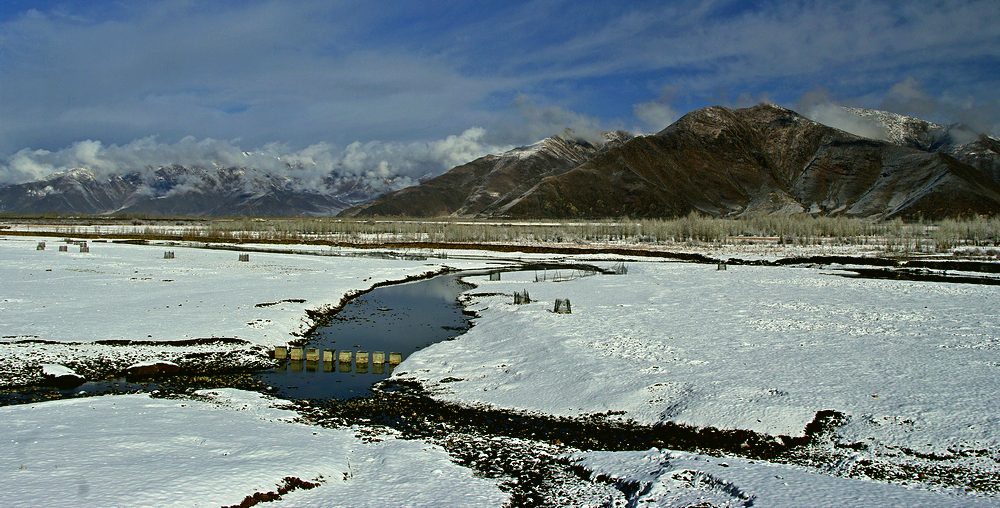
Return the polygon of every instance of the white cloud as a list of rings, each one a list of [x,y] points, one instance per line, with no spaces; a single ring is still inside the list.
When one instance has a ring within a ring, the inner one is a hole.
[[[475,126],[459,134],[428,142],[354,142],[341,149],[327,143],[317,143],[295,151],[282,144],[272,143],[254,149],[246,150],[233,141],[186,137],[175,143],[162,143],[151,137],[138,139],[123,145],[107,145],[91,140],[80,141],[58,151],[22,149],[0,163],[0,184],[20,183],[42,179],[58,173],[80,168],[91,170],[99,178],[135,172],[148,176],[156,169],[174,164],[199,168],[230,167],[249,168],[292,178],[306,186],[319,188],[325,178],[360,177],[376,188],[382,188],[386,179],[395,179],[399,183],[414,183],[421,177],[436,174],[489,153],[504,151],[512,147],[492,145],[484,141],[486,130]]]
[[[561,135],[585,140],[595,144],[603,143],[603,132],[610,130],[598,119],[555,105],[540,105],[525,95],[520,95],[515,99],[514,104],[519,114],[516,126],[511,129],[517,131],[517,138],[524,142],[532,142],[555,135]]]

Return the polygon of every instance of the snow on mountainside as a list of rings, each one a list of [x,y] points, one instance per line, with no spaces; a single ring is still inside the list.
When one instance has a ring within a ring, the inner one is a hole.
[[[842,107],[846,111],[863,119],[869,120],[884,129],[885,140],[900,145],[924,149],[928,149],[940,141],[946,130],[945,126],[904,115],[886,111],[853,107]]]
[[[213,164],[208,166],[186,166],[176,165],[144,169],[121,174],[102,175],[89,168],[76,168],[54,174],[42,180],[0,188],[0,211],[38,213],[50,212],[91,214],[134,213],[162,215],[332,215],[349,206],[369,200],[387,190],[392,190],[408,183],[390,178],[374,181],[370,177],[327,175],[311,172],[281,174],[251,167],[229,167]]]
[[[594,142],[574,137],[569,134],[553,136],[527,146],[519,147],[498,155],[488,155],[456,167],[441,175],[423,182],[419,185],[389,193],[370,202],[345,210],[344,215],[381,215],[436,216],[444,215],[487,216],[501,214],[524,193],[541,180],[564,172],[585,162],[594,156],[621,145],[633,137],[622,130],[603,134],[603,139]]]
[[[916,148],[926,151],[943,151],[950,152],[962,146],[976,141],[981,135],[964,125],[959,123],[943,125],[917,118],[887,111],[853,107],[843,107],[842,109],[858,117],[876,124],[884,131],[884,139],[894,144]]]

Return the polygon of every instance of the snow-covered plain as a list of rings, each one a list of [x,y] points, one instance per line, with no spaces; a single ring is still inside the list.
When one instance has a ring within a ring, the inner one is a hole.
[[[717,457],[674,451],[652,449],[647,451],[623,452],[590,452],[575,454],[575,462],[595,476],[599,476],[618,483],[631,485],[635,492],[628,500],[632,506],[648,506],[667,507],[690,506],[736,507],[755,506],[801,508],[810,507],[912,506],[955,507],[996,506],[996,499],[969,496],[951,492],[934,492],[863,480],[834,477],[801,467],[728,457]]]
[[[69,252],[57,252],[58,242],[48,239],[46,251],[35,251],[35,244],[46,239],[10,237],[0,240],[0,334],[6,338],[37,338],[54,341],[88,341],[114,339],[165,341],[215,337],[236,337],[262,345],[284,344],[311,326],[305,310],[334,306],[349,292],[366,289],[380,283],[442,270],[445,265],[390,259],[289,255],[278,253],[252,253],[250,262],[239,262],[237,252],[222,250],[90,242],[90,253],[79,253],[79,247],[70,244]],[[176,259],[163,259],[164,250],[174,251]]]
[[[158,399],[145,395],[102,396],[0,408],[0,488],[4,493],[4,507],[46,506],[197,506],[214,507],[240,504],[245,496],[275,491],[286,476],[321,484],[316,489],[292,491],[281,498],[277,506],[500,506],[508,498],[493,481],[474,477],[471,470],[455,465],[443,449],[423,442],[400,440],[390,435],[359,436],[356,429],[328,429],[294,422],[297,413],[276,407],[282,403],[251,392],[223,389],[198,392],[196,399]]]
[[[629,263],[629,275],[586,277],[566,282],[534,282],[535,273],[503,274],[501,282],[470,276],[479,287],[468,292],[470,308],[480,313],[474,328],[456,340],[433,345],[411,356],[395,371],[398,377],[418,379],[438,399],[553,415],[577,416],[614,412],[612,417],[647,424],[666,422],[797,437],[820,410],[836,410],[850,418],[825,445],[836,462],[811,468],[663,451],[582,454],[574,457],[593,473],[649,486],[649,501],[668,506],[696,500],[703,484],[736,485],[738,490],[709,489],[715,504],[743,504],[737,490],[755,498],[758,505],[796,505],[796,493],[850,491],[845,504],[973,504],[983,499],[927,492],[920,478],[912,496],[908,487],[844,479],[859,463],[929,467],[945,465],[983,477],[1000,477],[1000,424],[994,391],[1000,386],[1000,297],[991,286],[842,278],[830,270],[737,266],[719,272],[711,265],[648,261]],[[500,504],[504,498],[493,483],[472,479],[468,471],[452,465],[443,451],[419,441],[386,440],[377,444],[363,443],[347,434],[285,422],[292,413],[272,409],[256,394],[224,390],[207,401],[153,399],[143,395],[84,398],[0,409],[0,436],[13,435],[0,458],[9,492],[23,492],[22,505],[190,504],[208,498],[207,506],[239,502],[244,495],[271,490],[284,476],[325,477],[322,488],[290,492],[282,501],[295,506],[325,506],[351,499],[350,505],[379,504]],[[408,260],[359,257],[317,246],[242,245],[289,252],[251,252],[251,263],[238,263],[236,252],[183,246],[90,243],[91,253],[56,252],[56,239],[0,237],[0,380],[18,379],[5,369],[14,365],[102,361],[114,356],[127,363],[172,359],[187,352],[253,360],[271,345],[287,342],[312,325],[305,310],[331,307],[352,291],[449,267],[478,268],[531,260],[618,260],[620,256],[596,254],[576,256],[450,251],[447,259]],[[171,346],[173,340],[232,336],[247,341],[247,347],[223,342]],[[571,298],[574,314],[551,313],[554,298]],[[330,444],[288,449],[286,443],[330,436]],[[510,294],[526,288],[536,303],[514,306]],[[150,483],[150,498],[133,498],[126,487]],[[161,454],[174,459],[163,473],[148,473]],[[151,344],[92,344],[99,339],[147,340]],[[161,259],[164,249],[176,251],[176,260]],[[247,451],[234,465],[231,450]],[[351,481],[342,483],[347,456]],[[479,496],[471,501],[456,496],[467,491]],[[44,252],[33,249],[42,240],[49,242]],[[53,492],[52,482],[68,488]]]
[[[718,272],[715,266],[678,263],[632,263],[626,276],[591,276],[567,282],[534,282],[534,273],[506,274],[500,282],[472,276],[476,287],[470,308],[480,313],[473,329],[453,342],[435,344],[410,356],[393,375],[418,380],[438,399],[560,416],[622,412],[617,418],[648,424],[668,422],[723,429],[745,429],[772,436],[800,436],[819,411],[834,410],[849,416],[849,422],[837,430],[835,440],[860,450],[847,449],[853,459],[904,463],[921,462],[920,454],[935,454],[935,463],[967,468],[981,474],[1000,474],[1000,414],[995,393],[1000,384],[1000,293],[992,286],[846,278],[827,271],[806,268],[734,267]],[[573,314],[551,313],[555,298],[571,298]],[[513,306],[511,293],[526,289],[535,303]],[[850,463],[839,473],[850,474]]]
[[[126,365],[143,361],[176,360],[189,353],[210,354],[220,359],[220,367],[255,366],[266,357],[266,347],[294,340],[314,324],[306,310],[323,310],[338,305],[345,296],[381,283],[441,271],[447,267],[472,268],[497,265],[481,259],[464,259],[419,261],[343,255],[298,255],[280,252],[251,252],[250,262],[239,262],[237,252],[176,245],[139,245],[90,241],[90,253],[80,253],[78,245],[68,245],[68,252],[57,251],[62,242],[54,238],[0,237],[0,386],[27,384],[41,379],[40,363],[71,363],[86,367],[102,362]],[[170,342],[213,338],[236,338],[247,344],[211,343],[170,346]],[[152,344],[92,344],[111,340],[145,341]],[[300,251],[321,254],[322,248],[299,246]],[[46,241],[46,250],[35,250],[37,242]],[[174,251],[175,259],[164,259],[164,251]]]

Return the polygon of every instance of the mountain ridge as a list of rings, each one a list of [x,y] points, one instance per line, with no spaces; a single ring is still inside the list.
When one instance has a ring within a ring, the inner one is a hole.
[[[758,213],[805,213],[886,218],[920,216],[933,217],[1000,212],[1000,187],[996,172],[997,150],[984,135],[975,142],[986,146],[965,154],[963,146],[939,143],[925,150],[859,136],[818,123],[779,105],[763,104],[749,108],[735,109],[712,106],[693,111],[653,135],[635,137],[599,152],[577,166],[542,176],[521,195],[504,197],[505,206],[476,215],[460,209],[438,210],[438,214],[466,216],[528,218],[591,218],[612,216],[663,217],[683,215],[693,211],[713,216],[736,217]],[[342,212],[346,215],[376,215],[387,209],[398,215],[421,215],[398,191]],[[934,131],[933,127],[912,120],[911,131]],[[899,134],[919,140],[913,133]]]
[[[289,215],[513,217],[524,218],[672,217],[693,212],[722,217],[737,217],[760,213],[836,215],[882,218],[934,217],[1000,213],[1000,140],[975,133],[960,123],[946,126],[895,113],[857,108],[841,108],[875,127],[882,139],[865,138],[812,120],[773,103],[738,109],[711,106],[692,111],[655,134],[636,136],[623,131],[606,132],[602,139],[583,139],[568,132],[498,154],[490,154],[422,179],[419,184],[381,194],[401,184],[389,178],[373,187],[371,177],[319,175],[303,170],[301,179],[249,167],[217,165],[144,168],[122,174],[104,175],[83,167],[32,182],[0,187],[0,212],[15,213],[141,214],[210,216],[231,215],[285,216]]]

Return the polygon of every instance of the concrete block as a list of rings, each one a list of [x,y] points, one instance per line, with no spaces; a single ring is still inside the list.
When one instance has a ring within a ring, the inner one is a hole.
[[[372,357],[371,359],[372,363],[377,365],[385,363],[385,353],[382,351],[376,351],[372,353]]]
[[[369,353],[366,351],[358,351],[355,356],[355,361],[356,365],[367,365],[369,362]]]
[[[401,363],[402,359],[402,354],[398,352],[390,352],[389,355],[389,364],[392,365],[397,365]]]
[[[304,356],[304,352],[303,348],[299,347],[294,347],[296,348],[291,348],[290,353],[290,359],[293,361],[299,361],[303,360]]]
[[[350,364],[352,361],[352,352],[347,350],[341,350],[338,354],[338,361],[341,363],[345,363]]]
[[[306,350],[306,360],[311,361],[318,362],[320,358],[320,354],[318,348],[310,348]]]
[[[274,358],[277,360],[285,360],[288,356],[288,348],[285,346],[275,346],[274,351]]]

